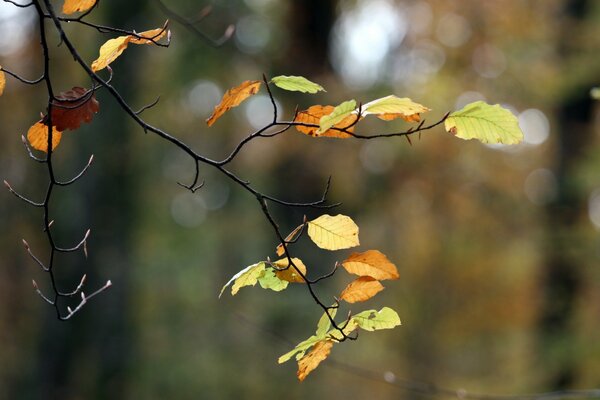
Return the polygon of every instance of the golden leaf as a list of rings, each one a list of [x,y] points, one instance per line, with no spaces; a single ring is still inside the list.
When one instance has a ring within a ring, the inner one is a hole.
[[[5,87],[6,83],[5,73],[2,70],[0,66],[0,95],[2,95]]]
[[[285,237],[285,242],[289,242],[295,239],[298,234],[301,230],[303,228],[304,224],[302,224],[297,227]],[[279,256],[283,256],[285,253],[284,247],[280,242],[276,248],[276,254]]]
[[[386,256],[377,250],[369,250],[362,253],[352,253],[342,264],[343,266],[349,273],[361,276],[369,276],[377,280],[394,280],[399,278],[399,275],[396,266],[388,260]]]
[[[286,270],[278,271],[276,269],[275,273],[279,279],[284,280],[289,282],[304,283],[304,279],[301,277],[293,266],[289,266]],[[295,265],[302,274],[306,276],[307,271],[306,267],[300,259],[296,258],[292,258],[293,265]],[[288,267],[289,263],[288,258],[283,258],[272,263],[276,267],[280,269]]]
[[[298,112],[294,121],[295,122],[305,124],[314,125],[316,126],[311,126],[295,125],[296,129],[300,132],[315,137],[323,137],[346,138],[352,137],[350,134],[332,128],[322,133],[316,133],[319,129],[319,124],[321,117],[331,114],[335,107],[328,105],[324,106],[318,105],[314,105],[303,111]],[[341,130],[347,128],[347,131],[354,132],[354,126],[348,127],[356,121],[357,115],[355,114],[351,114],[333,127]]]
[[[352,303],[365,301],[371,298],[384,289],[383,285],[379,281],[372,277],[368,276],[361,276],[349,284],[342,292],[339,298],[349,303]]]
[[[92,8],[96,4],[97,0],[65,0],[62,10],[63,14],[72,14],[78,12],[85,12]]]
[[[99,51],[99,57],[92,63],[91,67],[92,71],[96,72],[105,68],[117,58],[118,58],[127,47],[132,37],[128,35],[126,36],[122,36],[109,40],[102,45]]]
[[[39,121],[29,128],[27,135],[27,138],[30,144],[34,149],[42,151],[47,153],[48,137],[48,126],[41,121]],[[52,127],[52,151],[56,148],[60,142],[62,133],[55,128],[57,127]]]
[[[215,108],[211,116],[206,121],[209,127],[213,125],[226,111],[241,104],[247,98],[257,93],[261,85],[261,81],[246,81],[236,87],[228,90],[223,97],[221,101]]]
[[[314,370],[318,367],[318,365],[328,357],[331,351],[332,345],[333,347],[333,342],[329,340],[324,340],[326,341],[321,341],[314,345],[314,346],[310,352],[298,361],[298,367],[297,376],[300,381],[302,381]]]
[[[167,28],[168,20],[163,27],[164,28],[159,28],[142,32],[136,35],[147,39],[138,38],[134,36],[131,36],[130,43],[135,44],[152,44],[160,40],[166,35],[168,31]]]
[[[318,247],[329,250],[336,250],[354,247],[360,245],[358,236],[359,228],[350,217],[342,215],[332,216],[325,214],[312,221],[308,221],[308,235]]]

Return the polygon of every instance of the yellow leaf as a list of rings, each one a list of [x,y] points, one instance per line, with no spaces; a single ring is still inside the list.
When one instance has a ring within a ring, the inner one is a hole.
[[[303,381],[312,371],[318,367],[318,365],[328,357],[331,351],[332,345],[333,347],[333,342],[329,340],[325,340],[317,343],[308,354],[298,361],[298,367],[297,376],[300,381]]]
[[[94,72],[96,72],[105,68],[117,58],[118,58],[127,47],[131,39],[131,36],[121,36],[117,38],[111,39],[104,43],[101,47],[99,51],[99,57],[92,63],[91,68]]]
[[[285,241],[285,242],[289,242],[295,239],[298,234],[301,230],[303,228],[304,224],[297,226],[292,232],[286,236]],[[279,256],[283,256],[285,253],[284,246],[280,243],[276,248],[276,254]]]
[[[301,277],[293,266],[289,266],[286,270],[278,271],[276,269],[275,273],[279,279],[284,280],[289,282],[304,283],[304,279]],[[307,271],[306,267],[300,259],[296,258],[292,258],[293,265],[295,265],[302,274],[306,276]],[[272,263],[276,267],[280,269],[288,267],[289,263],[288,258],[283,258]]]
[[[378,280],[394,280],[399,278],[399,275],[396,266],[388,260],[386,256],[377,250],[369,250],[362,253],[352,253],[342,264],[343,266],[349,273],[361,276],[369,276]]]
[[[314,125],[316,126],[309,126],[295,125],[296,129],[300,132],[315,137],[323,137],[346,138],[352,137],[350,134],[332,128],[322,133],[317,133],[321,117],[331,114],[335,107],[328,105],[324,106],[318,105],[314,105],[303,111],[298,112],[294,121],[295,122],[305,124]],[[341,130],[347,128],[347,132],[354,132],[354,126],[350,126],[356,121],[357,115],[351,114],[333,127]]]
[[[92,8],[96,4],[97,0],[65,0],[62,10],[63,14],[72,14],[78,12],[85,12]]]
[[[342,292],[339,298],[349,303],[352,303],[365,301],[371,298],[384,289],[383,285],[379,281],[372,277],[368,276],[361,276],[349,284]]]
[[[358,234],[359,228],[350,217],[342,215],[332,216],[325,214],[312,221],[308,221],[308,235],[318,247],[329,250],[336,250],[354,247],[360,245]]]
[[[152,44],[158,41],[164,37],[168,33],[167,26],[167,21],[163,28],[159,28],[138,33],[137,35],[147,39],[140,39],[135,36],[131,36],[130,43],[135,44]]]
[[[30,144],[34,149],[42,151],[47,153],[48,137],[48,126],[41,121],[39,121],[29,128],[27,135],[27,138]],[[56,148],[60,142],[62,133],[54,127],[52,129],[52,151]]]
[[[225,112],[232,108],[237,106],[250,96],[256,94],[260,88],[262,82],[258,81],[246,81],[238,86],[227,91],[220,102],[215,108],[211,116],[206,121],[209,127],[213,125]]]
[[[397,118],[401,118],[408,122],[416,122],[420,121],[420,113],[430,111],[430,109],[418,103],[414,102],[408,98],[399,98],[394,95],[390,95],[383,98],[377,99],[363,105],[362,110],[363,115],[375,114],[380,119],[388,121],[393,120]]]
[[[5,87],[6,83],[5,73],[2,70],[0,66],[0,95],[2,95]]]

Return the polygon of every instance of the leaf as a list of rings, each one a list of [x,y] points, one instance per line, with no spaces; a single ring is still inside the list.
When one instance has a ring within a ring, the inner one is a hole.
[[[63,14],[72,14],[78,12],[85,12],[92,8],[96,4],[97,0],[65,0],[62,10]]]
[[[451,113],[445,121],[445,127],[447,131],[460,138],[465,140],[476,139],[484,143],[501,144],[517,144],[523,140],[523,134],[518,124],[517,118],[508,110],[498,105],[490,105],[482,101],[479,101],[466,105],[462,110]]]
[[[377,280],[394,280],[399,278],[399,275],[396,266],[388,260],[387,256],[376,250],[369,250],[362,253],[352,253],[342,264],[343,266],[349,273],[361,276],[369,276]]]
[[[27,134],[27,138],[31,146],[35,149],[40,151],[47,152],[48,138],[48,126],[44,124],[42,120],[41,120],[30,127]],[[57,147],[61,140],[62,132],[58,131],[56,127],[52,127],[52,151]]]
[[[311,352],[304,357],[298,361],[298,367],[297,376],[300,381],[303,381],[312,371],[318,367],[318,365],[328,357],[331,351],[332,345],[333,347],[333,342],[329,340],[323,341],[317,343],[311,351]]]
[[[130,35],[130,43],[135,44],[154,44],[165,36],[168,32],[167,28],[168,24],[168,21],[166,21],[163,27],[138,33],[137,35],[146,39],[142,39],[132,35]]]
[[[317,337],[324,338],[331,327],[331,321],[326,311],[320,319],[318,323],[317,328],[315,335]],[[331,308],[328,312],[332,319],[335,318],[338,308]]]
[[[305,352],[317,343],[321,341],[326,340],[324,337],[318,337],[314,335],[299,343],[295,348],[288,352],[278,358],[278,363],[280,364],[284,363],[288,361],[295,355],[297,360],[301,359],[304,356]]]
[[[258,278],[258,282],[263,289],[268,289],[279,292],[287,288],[289,282],[278,277],[273,269],[269,268],[270,269],[265,270],[262,275]]]
[[[93,91],[79,87],[75,87],[68,91],[60,93],[52,104],[51,121],[58,131],[73,130],[78,129],[82,122],[89,123],[93,118],[94,114],[99,111],[99,104],[95,97]],[[47,124],[47,116],[43,121]]]
[[[1,67],[0,68],[0,96],[2,95],[5,88],[6,82],[5,74]]]
[[[221,101],[215,108],[211,116],[206,121],[209,127],[213,125],[226,111],[241,104],[244,100],[258,92],[261,85],[261,81],[246,81],[236,87],[228,90],[223,97]]]
[[[341,122],[353,112],[356,106],[356,100],[350,100],[346,101],[335,107],[331,113],[321,117],[319,123],[320,127],[317,131],[317,134],[322,134],[327,131],[331,128],[337,125]],[[341,128],[345,128],[343,125]]]
[[[288,234],[284,240],[287,243],[296,239],[299,233],[305,225],[303,224],[297,227],[291,232]],[[280,243],[276,248],[276,253],[278,256],[282,256],[286,253],[285,252],[283,244]]]
[[[219,295],[220,298],[226,288],[234,281],[231,292],[234,296],[239,290],[239,289],[245,286],[254,286],[257,282],[264,272],[266,268],[266,264],[263,262],[261,262],[251,265],[240,271],[231,278],[223,287]]]
[[[308,234],[311,239],[318,247],[329,250],[336,250],[354,247],[360,245],[358,234],[359,228],[350,217],[342,215],[331,216],[326,214],[308,222]]]
[[[275,270],[275,273],[279,279],[289,282],[302,283],[306,282],[304,280],[292,265],[287,269],[280,271]],[[303,275],[306,275],[307,269],[303,262],[297,258],[292,258],[293,265],[297,267]],[[272,263],[278,268],[281,269],[288,267],[290,261],[286,258],[283,258]]]
[[[309,93],[313,94],[319,91],[326,91],[323,87],[301,76],[285,76],[283,75],[272,78],[271,82],[272,82],[278,87],[285,90],[292,91],[299,91],[305,93]]]
[[[92,71],[96,72],[101,70],[105,68],[117,58],[118,58],[127,47],[132,37],[128,35],[126,36],[122,36],[106,41],[100,48],[99,52],[99,56],[91,65]]]
[[[320,119],[324,116],[332,113],[335,107],[327,105],[327,106],[316,105],[310,107],[306,110],[299,112],[293,122],[315,126],[309,126],[295,125],[296,129],[300,132],[315,137],[323,137],[346,138],[352,137],[349,133],[344,132],[334,129],[330,129],[322,133],[318,133]],[[351,114],[332,128],[342,129],[347,128],[347,132],[354,132],[354,125],[352,125],[356,120],[357,116],[355,114]]]
[[[384,289],[383,285],[377,280],[369,276],[361,276],[349,284],[342,292],[339,298],[349,303],[362,302],[371,298]]]
[[[429,111],[430,109],[420,104],[414,102],[408,98],[400,98],[393,95],[374,100],[364,105],[363,105],[361,113],[363,115],[376,114],[380,119],[387,120],[392,120],[397,118],[401,118],[408,122],[416,122],[420,121],[420,113]]]
[[[383,307],[380,311],[372,310],[364,311],[352,317],[351,322],[363,330],[372,331],[384,329],[391,329],[402,324],[397,313],[389,307]]]

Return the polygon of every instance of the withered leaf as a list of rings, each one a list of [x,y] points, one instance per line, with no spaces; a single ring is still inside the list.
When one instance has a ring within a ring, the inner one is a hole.
[[[51,119],[52,124],[58,131],[75,130],[84,122],[89,123],[93,118],[95,113],[99,112],[99,104],[93,92],[87,89],[79,87],[74,87],[70,90],[60,93],[52,104]],[[47,123],[46,118],[43,122]]]
[[[371,298],[384,289],[383,285],[379,281],[372,277],[368,276],[361,276],[349,284],[342,292],[339,298],[349,303],[362,302]]]
[[[249,97],[255,94],[259,91],[261,85],[261,81],[244,81],[243,83],[236,87],[230,89],[226,92],[221,101],[215,108],[211,116],[206,121],[209,127],[213,125],[222,115],[230,109],[237,106]]]
[[[29,128],[27,135],[27,139],[31,146],[33,148],[40,151],[47,152],[48,146],[48,126],[44,124],[42,119]],[[56,148],[60,142],[62,134],[56,127],[52,127],[52,151]]]

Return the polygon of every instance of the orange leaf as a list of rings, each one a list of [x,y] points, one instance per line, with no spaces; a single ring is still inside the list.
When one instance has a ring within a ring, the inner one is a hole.
[[[246,81],[236,87],[228,90],[223,97],[221,101],[215,108],[211,116],[206,121],[209,127],[213,125],[226,111],[241,104],[247,98],[257,93],[261,85],[261,81]]]
[[[286,270],[278,271],[276,269],[275,273],[279,279],[284,280],[289,282],[304,283],[304,279],[301,277],[293,266],[289,266]],[[300,259],[296,258],[292,258],[293,264],[306,276],[307,271],[306,267]],[[288,267],[289,263],[287,258],[283,258],[272,263],[279,269]]]
[[[141,39],[131,35],[130,43],[137,44],[152,44],[158,41],[164,37],[168,32],[167,28],[168,24],[168,20],[163,27],[164,28],[159,28],[142,32],[137,34],[137,35],[147,39]]]
[[[52,124],[58,131],[73,130],[78,129],[82,122],[90,123],[95,113],[99,112],[99,104],[93,92],[81,87],[75,87],[68,91],[60,93],[52,104],[52,109],[51,116]],[[47,117],[43,121],[47,124]]]
[[[303,227],[305,225],[303,224],[294,229],[293,231],[288,234],[284,240],[286,241],[284,242],[289,242],[295,239]],[[283,245],[280,243],[276,248],[276,254],[279,256],[283,256],[285,252],[284,249]]]
[[[377,280],[398,279],[399,275],[396,266],[388,260],[386,256],[377,250],[369,250],[362,253],[352,253],[342,264],[343,266],[349,273],[361,276],[369,276]]]
[[[63,14],[72,14],[78,12],[85,12],[92,8],[96,4],[97,0],[65,0],[62,10]]]
[[[297,376],[300,381],[303,381],[312,371],[318,367],[318,365],[328,357],[331,351],[332,345],[333,347],[333,342],[329,340],[324,340],[326,341],[321,341],[314,345],[314,346],[310,352],[298,361],[298,367]]]
[[[334,129],[330,129],[320,134],[317,133],[321,117],[331,114],[335,107],[327,105],[326,106],[314,105],[303,111],[298,112],[294,122],[311,125],[316,125],[314,126],[295,125],[296,129],[300,132],[315,137],[323,137],[346,138],[352,137],[350,134]],[[357,116],[356,114],[352,114],[333,127],[335,128],[342,129],[346,128],[356,121]],[[347,129],[350,133],[354,131],[354,126]]]
[[[383,285],[376,279],[370,276],[361,276],[349,284],[342,292],[339,298],[349,303],[352,303],[365,301],[371,298],[384,289]]]
[[[400,113],[385,113],[383,114],[378,114],[377,117],[381,119],[386,121],[390,121],[398,118],[402,118],[404,120],[408,122],[419,122],[420,120],[420,114],[416,113],[418,114],[407,115]]]
[[[127,47],[132,37],[128,35],[129,36],[122,36],[109,40],[102,45],[99,51],[99,57],[92,63],[91,67],[92,71],[96,72],[105,68],[117,58],[118,58]]]
[[[5,77],[5,73],[2,70],[0,66],[0,95],[2,95],[5,87],[6,81]]]
[[[30,128],[27,134],[27,138],[30,144],[34,149],[42,151],[47,153],[48,137],[48,126],[46,125],[40,120],[32,126]],[[56,148],[60,142],[62,133],[55,128],[57,127],[52,127],[52,151]]]

